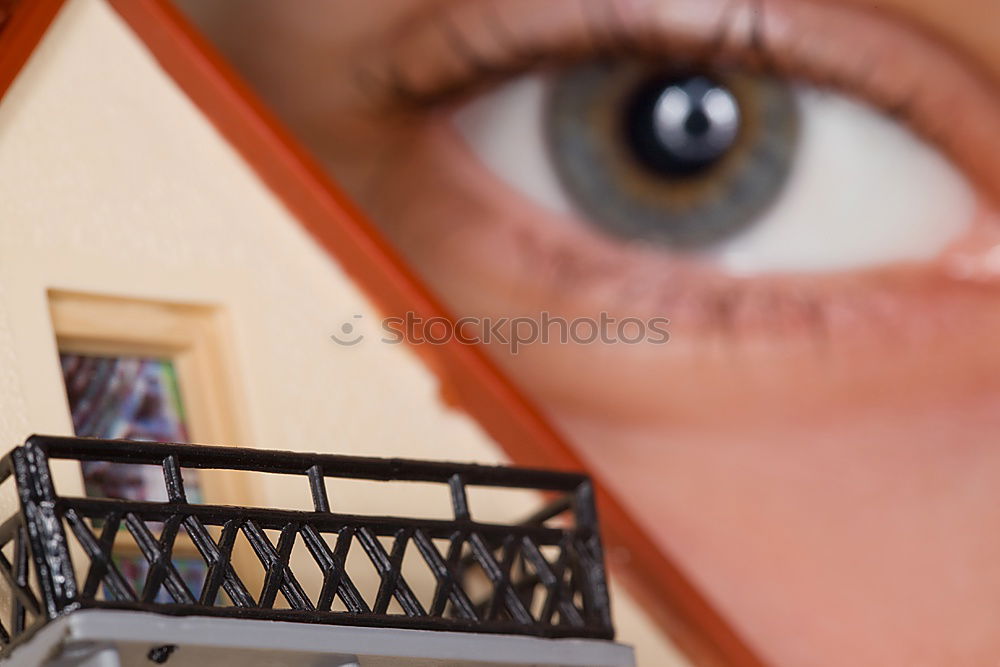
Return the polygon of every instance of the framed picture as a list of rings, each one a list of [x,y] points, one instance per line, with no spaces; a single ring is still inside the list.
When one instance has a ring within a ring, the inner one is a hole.
[[[60,362],[75,434],[88,437],[186,443],[191,441],[189,424],[174,362],[171,358],[129,355],[90,354],[60,351]],[[150,501],[167,501],[161,469],[154,466],[97,462],[84,462],[81,467],[87,496]],[[193,502],[203,502],[199,471],[189,470],[183,475],[187,498]]]

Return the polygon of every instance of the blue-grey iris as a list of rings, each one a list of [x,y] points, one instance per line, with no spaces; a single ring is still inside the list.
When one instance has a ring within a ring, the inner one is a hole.
[[[616,62],[587,63],[569,69],[556,76],[546,111],[546,129],[552,159],[562,184],[584,217],[606,233],[626,239],[660,243],[679,250],[707,249],[746,230],[777,199],[791,171],[798,135],[799,118],[796,98],[789,84],[767,76],[699,71],[675,72],[637,62]]]

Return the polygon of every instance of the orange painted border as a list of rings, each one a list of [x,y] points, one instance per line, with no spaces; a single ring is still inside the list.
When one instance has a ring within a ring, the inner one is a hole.
[[[0,99],[4,96],[63,4],[63,0],[22,0],[9,10],[6,19],[0,27]]]
[[[387,316],[412,311],[425,318],[450,315],[412,273],[374,227],[299,144],[289,134],[206,41],[168,0],[108,0],[168,73],[326,251],[343,267]],[[635,521],[604,483],[600,469],[590,471],[596,484],[605,542],[622,566],[615,570],[632,592],[681,650],[697,665],[762,667],[761,661]],[[445,345],[420,347],[424,360],[442,381],[442,392],[470,413],[518,464],[575,470],[587,469],[581,460],[523,395],[500,373],[479,348],[454,342]],[[6,92],[64,0],[23,0],[0,35],[0,97]]]

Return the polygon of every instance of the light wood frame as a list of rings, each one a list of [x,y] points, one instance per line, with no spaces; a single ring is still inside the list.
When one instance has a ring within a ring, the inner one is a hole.
[[[245,442],[245,427],[238,416],[235,397],[238,380],[226,346],[225,325],[222,311],[217,307],[118,297],[50,289],[48,294],[51,318],[59,352],[94,355],[155,357],[172,360],[176,372],[191,443],[228,445]],[[198,470],[203,502],[211,504],[250,505],[252,500],[244,477],[230,471],[214,470]],[[178,540],[175,546],[178,555],[196,555],[190,540]]]

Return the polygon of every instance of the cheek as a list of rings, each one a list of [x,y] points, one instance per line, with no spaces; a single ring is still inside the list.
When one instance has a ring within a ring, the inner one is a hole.
[[[1000,452],[992,440],[1000,421],[994,400],[967,405],[960,415],[908,414],[902,419],[844,417],[818,428],[770,431],[748,429],[737,437],[705,429],[607,428],[584,418],[565,418],[559,423],[658,539],[730,618],[738,619],[757,644],[775,652],[774,664],[836,665],[841,651],[851,651],[851,664],[902,665],[974,664],[969,655],[996,655],[995,632],[991,629],[1000,583],[996,560],[1000,552],[1000,535],[992,528],[1000,518],[995,481],[1000,473]],[[980,652],[962,653],[985,639],[989,646]],[[944,634],[950,638],[945,649],[936,642]],[[901,657],[899,647],[911,647],[913,654]]]

